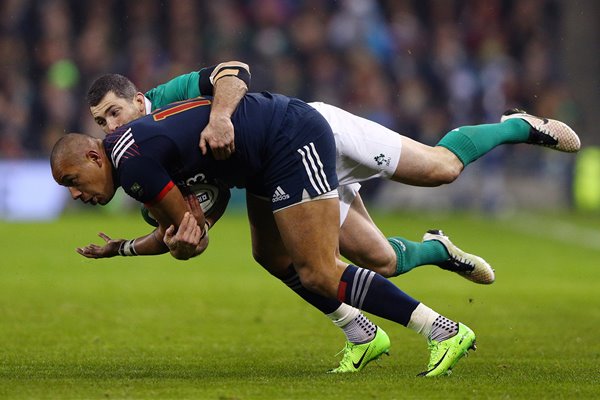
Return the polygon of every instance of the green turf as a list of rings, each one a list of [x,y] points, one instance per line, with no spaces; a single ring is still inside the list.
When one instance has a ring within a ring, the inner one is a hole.
[[[0,399],[9,399],[251,399],[475,399],[600,398],[600,239],[600,216],[517,216],[493,221],[480,216],[395,214],[374,216],[384,231],[418,241],[426,229],[442,227],[461,248],[481,254],[497,269],[497,283],[481,287],[434,267],[423,267],[393,281],[403,289],[445,315],[466,322],[478,335],[478,350],[457,365],[452,377],[437,379],[415,378],[426,365],[428,355],[423,338],[390,322],[376,319],[392,338],[391,355],[356,375],[334,376],[323,373],[337,362],[336,353],[343,347],[343,336],[332,324],[253,263],[250,254],[248,230],[244,215],[227,215],[211,232],[211,244],[207,252],[197,259],[179,263],[168,256],[87,260],[75,253],[74,248],[96,240],[97,231],[128,237],[144,233],[145,228],[136,214],[123,217],[97,213],[69,215],[54,223],[19,224],[0,222],[1,263],[0,274]]]

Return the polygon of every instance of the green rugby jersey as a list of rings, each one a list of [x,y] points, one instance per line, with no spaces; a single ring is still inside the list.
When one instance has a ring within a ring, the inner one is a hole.
[[[146,92],[144,96],[151,101],[153,110],[166,106],[168,104],[175,102],[194,98],[203,95],[212,95],[212,93],[201,93],[200,86],[200,76],[208,68],[204,68],[199,71],[196,71],[176,77],[167,82],[156,87]]]

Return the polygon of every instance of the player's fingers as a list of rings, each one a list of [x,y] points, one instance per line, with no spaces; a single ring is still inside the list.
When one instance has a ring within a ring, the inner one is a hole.
[[[180,223],[179,228],[177,233],[178,237],[183,237],[187,235],[190,230],[190,217],[191,215],[189,211],[186,211]]]
[[[83,247],[85,248],[78,248],[76,249],[77,253],[87,258],[95,258],[93,254],[89,251],[87,247]]]
[[[108,242],[112,240],[110,237],[102,232],[99,232],[98,236],[104,240],[104,241],[108,243]]]
[[[203,134],[201,135],[199,143],[199,147],[203,156],[207,154],[207,144]]]
[[[170,225],[165,231],[164,237],[163,240],[171,239],[173,237],[174,229],[174,225]]]

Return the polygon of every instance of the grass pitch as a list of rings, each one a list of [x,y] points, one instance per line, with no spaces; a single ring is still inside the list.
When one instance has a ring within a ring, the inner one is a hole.
[[[461,248],[484,256],[497,270],[497,282],[490,286],[477,286],[455,275],[427,265],[392,281],[421,301],[449,317],[467,323],[478,334],[478,350],[459,363],[450,378],[428,379],[414,377],[426,366],[428,356],[425,341],[413,332],[387,321],[374,318],[392,338],[391,356],[368,366],[362,373],[342,376],[323,373],[337,363],[336,353],[343,347],[343,335],[327,320],[252,262],[245,215],[227,214],[211,232],[211,247],[198,259],[178,263],[167,256],[86,260],[74,252],[75,247],[100,241],[95,234],[101,230],[116,237],[131,237],[145,233],[146,228],[137,214],[122,216],[98,213],[66,216],[57,222],[20,224],[0,222],[1,263],[0,274],[0,399],[81,399],[330,399],[493,398],[504,399],[561,398],[600,398],[600,216],[521,216],[496,221],[473,215],[429,215],[405,214],[375,215],[375,219],[385,233],[419,240],[426,229],[442,227]]]

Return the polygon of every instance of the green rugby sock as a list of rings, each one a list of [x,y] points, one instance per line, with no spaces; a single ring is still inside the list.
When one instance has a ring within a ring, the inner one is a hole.
[[[501,123],[459,127],[449,132],[441,139],[437,146],[445,147],[457,156],[465,166],[476,160],[490,151],[495,147],[502,144],[511,143],[522,143],[528,140],[530,129],[530,125],[526,122],[520,119],[514,118]]]
[[[405,273],[419,266],[426,265],[431,265],[443,262],[449,259],[449,254],[443,244],[437,240],[433,240],[422,242],[413,242],[400,237],[391,237],[387,239],[397,255],[397,262],[396,271],[393,276],[397,276]]]

